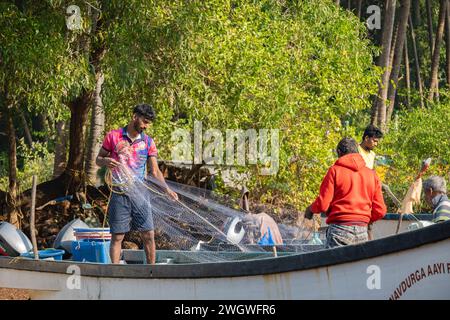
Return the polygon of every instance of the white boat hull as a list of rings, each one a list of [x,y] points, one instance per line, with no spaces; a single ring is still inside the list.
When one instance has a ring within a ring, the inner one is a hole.
[[[254,261],[200,264],[196,265],[163,265],[149,266],[85,264],[72,264],[64,262],[0,259],[0,287],[29,289],[32,299],[169,299],[173,300],[198,299],[202,300],[255,299],[261,300],[270,299],[450,299],[450,222],[395,236],[369,242],[365,244],[329,250]]]

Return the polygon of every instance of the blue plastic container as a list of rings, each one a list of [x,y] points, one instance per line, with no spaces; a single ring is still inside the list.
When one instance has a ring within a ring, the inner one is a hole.
[[[44,260],[54,260],[61,261],[63,256],[65,252],[64,250],[58,249],[48,248],[50,249],[38,250],[38,253],[39,259]],[[34,254],[33,252],[29,252],[27,253],[21,254],[22,257],[33,258],[34,258]]]
[[[72,261],[86,262],[107,263],[111,263],[109,252],[110,245],[110,241],[96,240],[78,240],[72,242]]]

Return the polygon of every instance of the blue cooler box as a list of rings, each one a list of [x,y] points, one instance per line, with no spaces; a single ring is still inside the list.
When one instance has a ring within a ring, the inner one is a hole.
[[[72,241],[72,257],[73,261],[88,262],[107,263],[111,263],[109,252],[110,246],[110,241],[98,240],[91,240],[86,239],[82,240]]]

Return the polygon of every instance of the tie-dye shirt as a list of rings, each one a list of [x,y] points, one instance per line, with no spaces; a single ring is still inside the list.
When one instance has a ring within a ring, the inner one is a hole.
[[[135,177],[142,180],[146,175],[146,165],[148,157],[156,157],[158,152],[154,140],[142,132],[139,137],[132,141],[128,135],[125,126],[124,128],[113,130],[108,133],[103,142],[102,148],[109,152],[110,152],[110,157],[119,162],[126,165],[131,170]],[[114,171],[113,176],[114,178]]]

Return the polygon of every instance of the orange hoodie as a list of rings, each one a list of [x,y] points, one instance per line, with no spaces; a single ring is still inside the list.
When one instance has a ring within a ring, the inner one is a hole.
[[[367,225],[369,223],[379,220],[385,215],[387,210],[384,201],[381,189],[381,183],[374,170],[367,168],[361,155],[357,153],[353,153],[340,157],[328,171],[320,187],[320,194],[311,206],[312,213],[318,213],[325,212],[327,216],[327,224]]]

